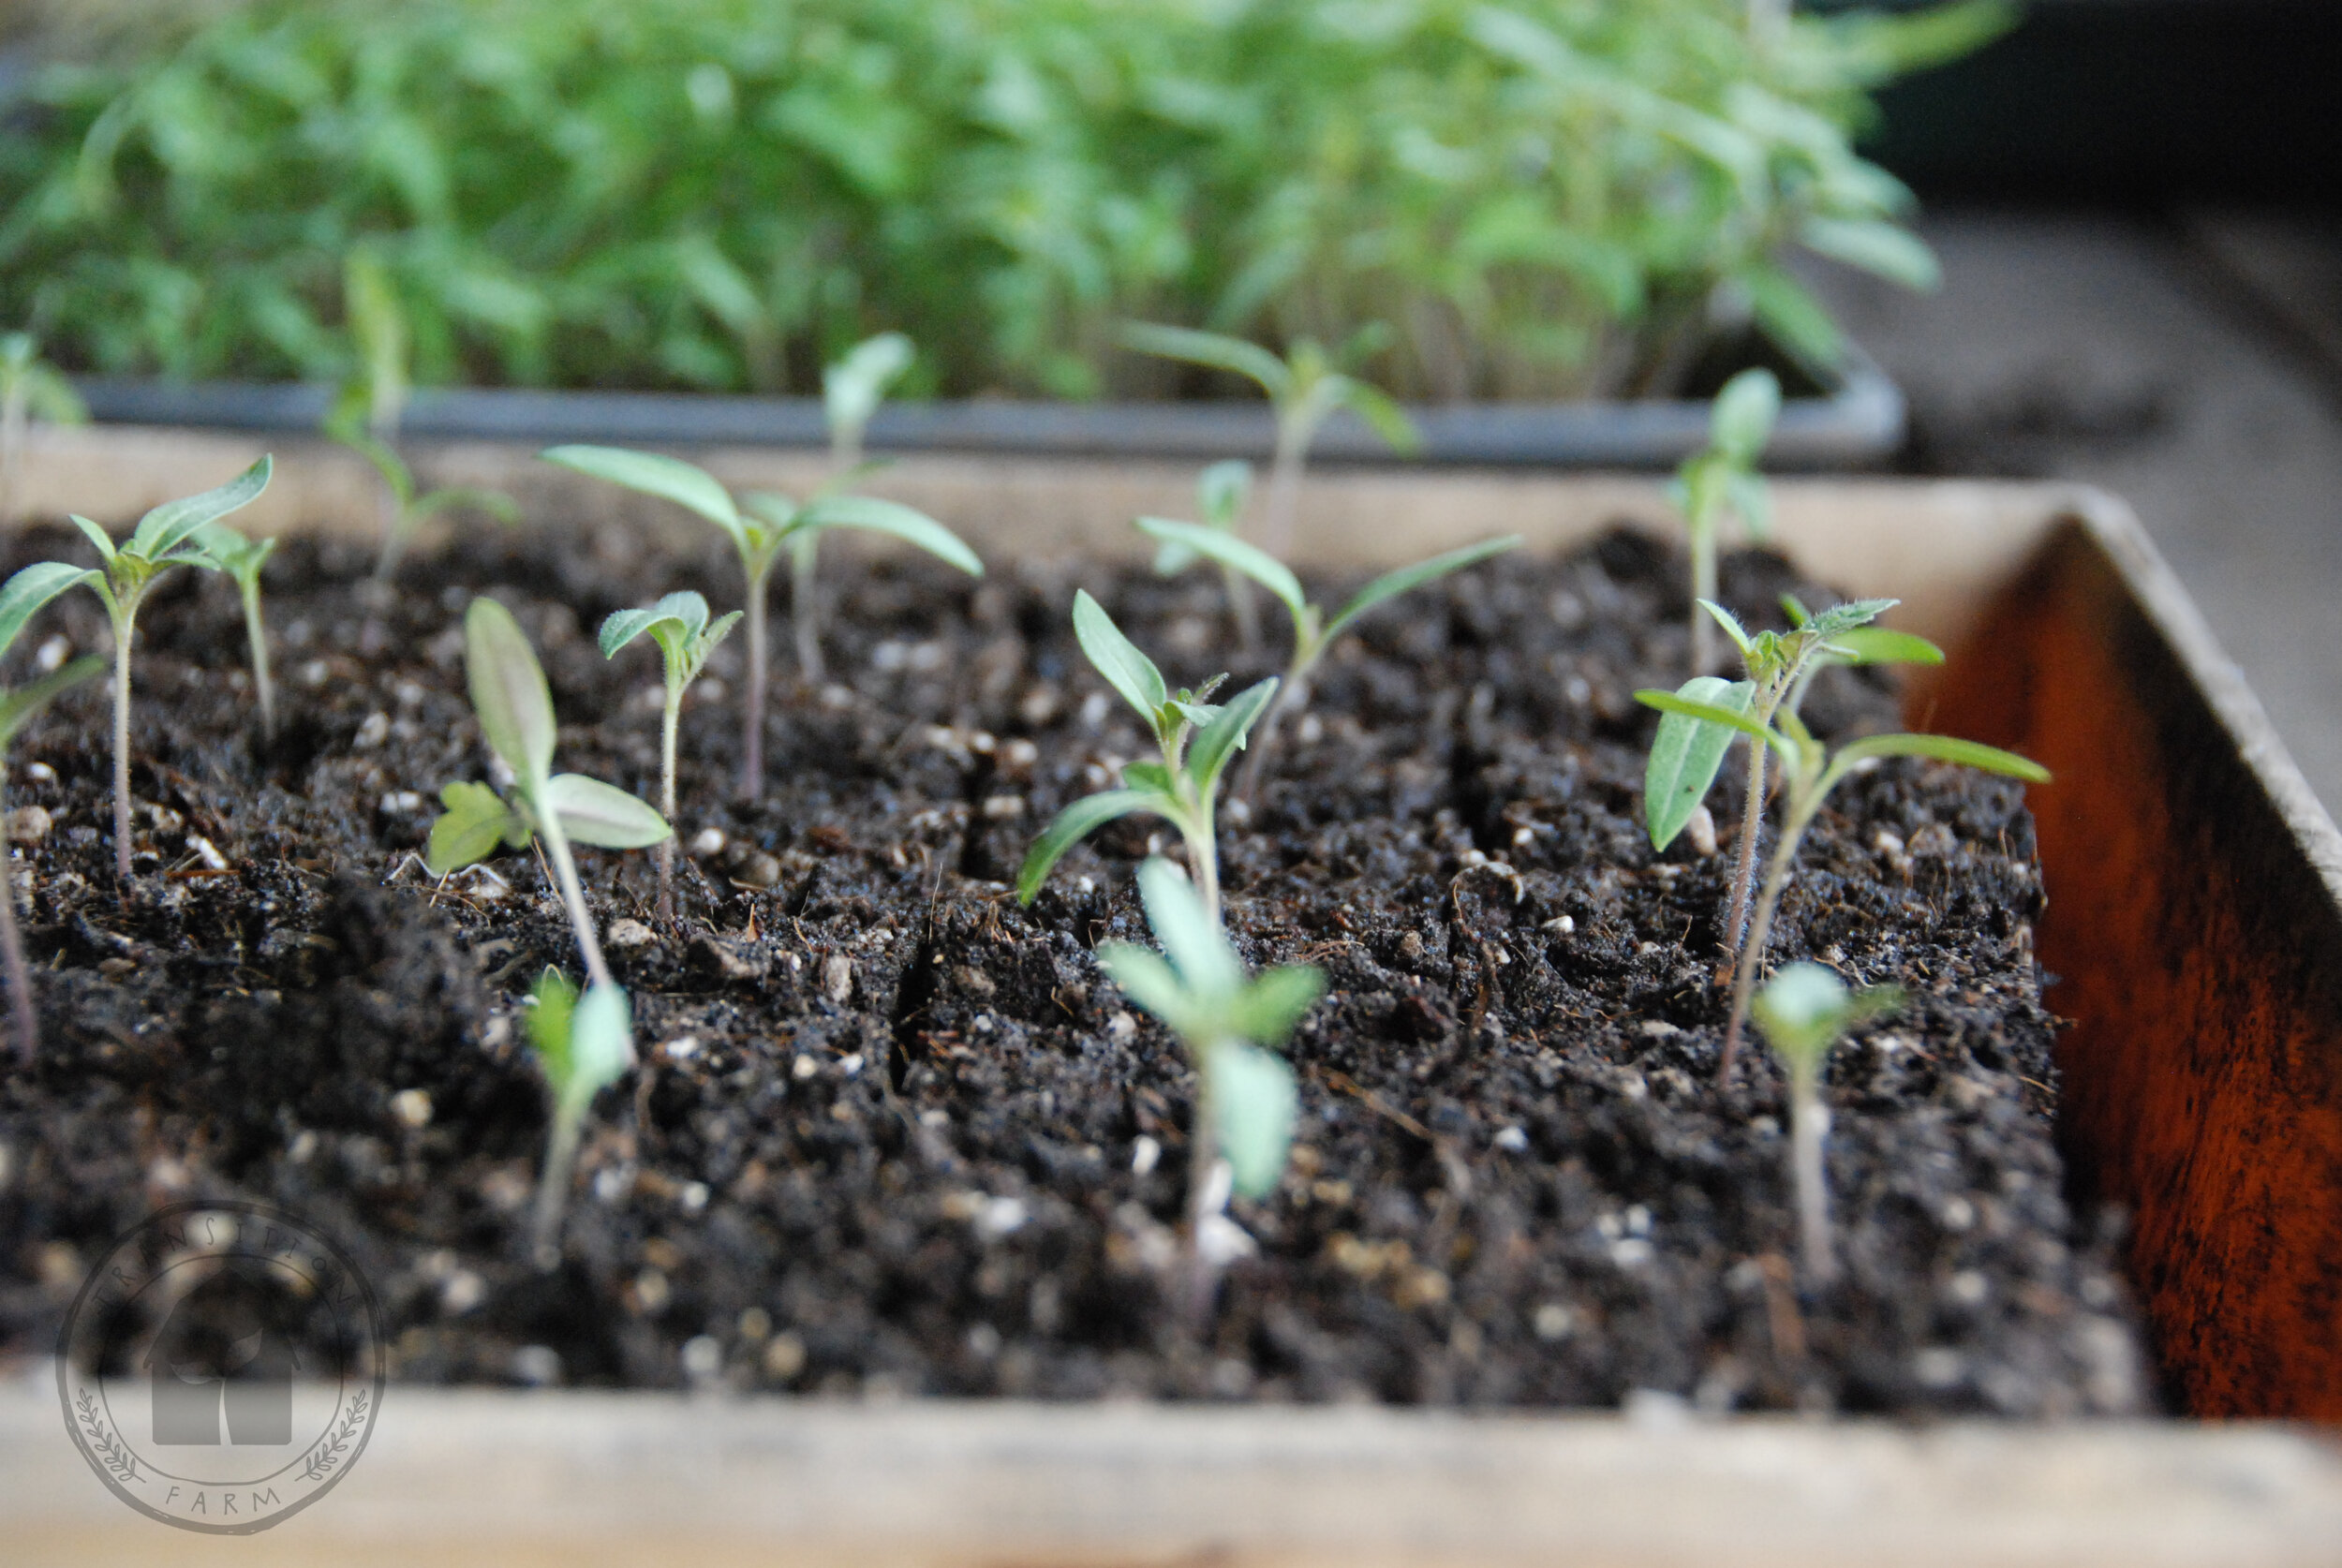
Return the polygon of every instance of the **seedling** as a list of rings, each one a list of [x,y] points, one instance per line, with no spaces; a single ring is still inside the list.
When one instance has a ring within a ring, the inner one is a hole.
[[[2023,756],[1974,742],[1943,735],[1897,733],[1859,738],[1831,753],[1808,732],[1790,702],[1773,708],[1770,722],[1727,705],[1658,690],[1638,691],[1637,699],[1661,711],[1736,731],[1779,754],[1784,773],[1783,822],[1735,973],[1731,1013],[1719,1068],[1719,1081],[1728,1081],[1774,914],[1788,883],[1801,838],[1836,784],[1875,760],[1894,756],[1914,756],[1961,764],[2036,783],[2048,781],[2049,772]],[[1756,813],[1761,795],[1751,796],[1750,815]],[[1821,626],[1827,615],[1808,624]]]
[[[1239,459],[1209,464],[1198,477],[1196,491],[1197,514],[1203,526],[1232,538],[1237,537],[1254,481],[1252,465]],[[1224,562],[1220,567],[1228,604],[1237,625],[1240,647],[1248,658],[1258,652],[1260,638],[1258,616],[1243,575]],[[1195,549],[1168,538],[1160,542],[1152,568],[1157,575],[1169,578],[1186,570],[1200,558]]]
[[[1273,556],[1288,555],[1308,450],[1327,419],[1344,407],[1359,415],[1395,451],[1409,455],[1421,448],[1420,436],[1399,405],[1381,390],[1344,372],[1343,366],[1381,344],[1385,335],[1370,328],[1355,335],[1341,354],[1329,354],[1315,339],[1298,338],[1284,360],[1251,342],[1223,334],[1143,322],[1123,325],[1119,336],[1123,346],[1141,352],[1239,375],[1258,384],[1270,402],[1275,418],[1276,433],[1261,540]]]
[[[113,723],[114,758],[113,802],[117,877],[126,892],[132,876],[129,768],[130,669],[137,612],[147,591],[164,571],[184,564],[216,570],[200,537],[207,526],[258,498],[269,482],[273,460],[265,456],[226,486],[158,506],[142,516],[128,540],[117,546],[101,525],[77,514],[70,519],[98,549],[103,565],[95,570],[59,562],[37,563],[19,571],[0,590],[0,628],[19,627],[32,613],[74,586],[87,585],[99,597],[109,614],[114,643]]]
[[[257,701],[261,713],[263,738],[273,739],[275,732],[274,700],[266,630],[261,609],[261,570],[277,543],[274,538],[254,540],[222,522],[200,530],[196,540],[205,557],[203,564],[231,579],[236,584],[243,608]]]
[[[1223,1211],[1228,1193],[1258,1198],[1273,1192],[1284,1168],[1298,1104],[1293,1070],[1274,1051],[1325,990],[1320,971],[1306,966],[1279,967],[1251,980],[1211,910],[1186,879],[1166,861],[1150,857],[1137,874],[1148,919],[1167,957],[1131,944],[1105,943],[1097,950],[1100,964],[1130,998],[1170,1027],[1183,1042],[1198,1077],[1190,1140],[1189,1310],[1194,1322],[1208,1317],[1224,1249],[1213,1233],[1230,1225]]]
[[[531,1258],[541,1270],[558,1264],[560,1229],[578,1149],[583,1120],[598,1092],[623,1075],[634,1059],[630,1032],[630,1008],[625,990],[607,983],[592,984],[581,998],[572,984],[556,969],[545,969],[533,991],[527,1028],[550,1089],[553,1119],[546,1158],[535,1201],[530,1239]]]
[[[1142,517],[1135,525],[1167,551],[1175,549],[1208,557],[1269,590],[1288,610],[1294,632],[1293,649],[1277,700],[1260,720],[1237,793],[1250,799],[1283,714],[1308,703],[1311,677],[1327,648],[1363,614],[1394,598],[1520,545],[1519,536],[1508,536],[1455,550],[1378,577],[1357,592],[1329,621],[1321,608],[1308,602],[1296,575],[1277,558],[1228,533],[1212,527]]]
[[[1075,801],[1062,809],[1030,848],[1017,879],[1018,898],[1029,906],[1054,865],[1075,843],[1104,823],[1144,811],[1165,819],[1180,832],[1198,895],[1211,922],[1219,922],[1221,907],[1215,833],[1215,798],[1222,775],[1252,728],[1272,702],[1280,683],[1273,677],[1248,688],[1223,706],[1207,701],[1225,676],[1217,677],[1199,689],[1172,692],[1155,664],[1123,635],[1106,612],[1085,591],[1077,591],[1073,615],[1076,637],[1090,663],[1145,720],[1159,747],[1161,761],[1130,762],[1122,768],[1123,786]]]
[[[1893,1011],[1902,1003],[1903,992],[1894,986],[1870,987],[1852,993],[1831,970],[1808,961],[1786,965],[1753,1000],[1754,1017],[1788,1073],[1792,1136],[1790,1161],[1800,1224],[1801,1249],[1806,1273],[1815,1283],[1826,1285],[1836,1280],[1837,1267],[1830,1229],[1824,1147],[1831,1117],[1820,1097],[1820,1081],[1830,1050],[1851,1026]]]
[[[1678,697],[1751,716],[1759,724],[1771,724],[1777,710],[1798,711],[1814,676],[1831,664],[1903,663],[1940,664],[1943,652],[1925,639],[1868,624],[1899,601],[1884,599],[1853,601],[1810,617],[1794,597],[1782,601],[1793,623],[1789,633],[1764,631],[1750,636],[1731,614],[1710,599],[1695,607],[1723,627],[1739,648],[1748,678],[1733,683],[1711,675],[1696,675],[1678,690]],[[1670,713],[1660,721],[1646,770],[1645,820],[1654,848],[1663,851],[1684,827],[1711,786],[1736,732]],[[1754,886],[1763,805],[1767,791],[1767,749],[1751,744],[1746,795],[1722,947],[1727,959],[1738,952]]]
[[[746,578],[747,688],[745,692],[741,795],[751,800],[763,793],[762,722],[767,680],[767,641],[764,625],[767,581],[781,550],[800,534],[842,526],[887,535],[918,546],[972,576],[983,576],[982,561],[943,525],[911,508],[875,497],[824,493],[801,505],[775,493],[748,493],[737,498],[705,470],[673,457],[606,447],[572,445],[551,448],[541,454],[547,461],[683,506],[721,528],[736,548]],[[808,619],[799,619],[799,658],[809,680],[820,678],[818,643],[807,663]]]
[[[510,496],[489,489],[466,486],[442,487],[420,493],[411,469],[383,436],[355,422],[328,424],[327,433],[334,440],[362,456],[378,471],[384,487],[382,535],[375,570],[378,582],[390,582],[414,536],[430,519],[447,511],[467,510],[482,513],[508,526],[520,521],[519,508]]]
[[[1696,676],[1709,673],[1713,652],[1712,628],[1698,602],[1718,599],[1717,556],[1720,527],[1727,515],[1736,515],[1749,535],[1760,542],[1770,539],[1771,515],[1771,492],[1757,466],[1781,408],[1781,386],[1771,371],[1755,367],[1736,374],[1719,392],[1711,410],[1711,434],[1708,447],[1685,460],[1669,488],[1670,498],[1686,520],[1695,600],[1690,618],[1690,673]]]
[[[661,814],[671,824],[676,817],[676,753],[680,706],[685,690],[700,674],[709,656],[743,616],[734,611],[710,623],[707,601],[697,592],[687,591],[667,595],[649,607],[618,612],[606,618],[600,630],[600,646],[606,659],[646,632],[661,650],[665,679],[661,738]],[[673,875],[674,845],[672,835],[659,843],[659,910],[661,920],[674,920]]]
[[[6,765],[7,750],[19,732],[60,695],[101,674],[105,659],[92,656],[76,659],[22,688],[0,694],[0,963],[4,963],[11,999],[13,1031],[19,1058],[29,1063],[37,1050],[37,1014],[33,999],[31,975],[16,917],[13,878],[6,833]],[[14,643],[37,604],[23,604],[15,592],[16,581],[0,587],[0,656]]]
[[[667,820],[641,800],[615,787],[579,775],[551,773],[557,726],[544,673],[520,627],[501,603],[484,597],[473,599],[465,620],[467,671],[472,704],[489,749],[513,775],[509,803],[486,784],[452,782],[440,791],[446,810],[432,825],[424,863],[429,873],[442,877],[487,857],[500,846],[519,850],[535,838],[543,844],[587,971],[589,988],[613,986],[576,870],[570,842],[619,850],[648,847],[673,837]]]
[[[12,528],[18,521],[18,503],[24,441],[29,420],[37,418],[52,424],[76,425],[87,422],[87,407],[67,378],[40,356],[37,340],[29,333],[14,332],[0,335],[0,528]]]

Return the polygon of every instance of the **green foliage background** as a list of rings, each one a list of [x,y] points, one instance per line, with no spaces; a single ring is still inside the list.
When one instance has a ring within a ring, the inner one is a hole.
[[[1874,83],[1975,45],[2006,21],[1996,0],[1896,17],[1798,17],[1760,47],[1743,0],[290,0],[245,4],[161,9],[104,47],[45,67],[0,127],[0,318],[32,327],[60,363],[89,372],[345,379],[355,368],[343,296],[353,253],[378,263],[406,318],[417,382],[817,391],[821,362],[875,329],[906,330],[923,352],[912,392],[1143,395],[1177,390],[1178,371],[1112,348],[1111,323],[1128,316],[1208,326],[1276,343],[1389,325],[1365,372],[1405,397],[1566,395],[1630,384],[1723,301],[1808,354],[1831,352],[1834,331],[1779,262],[1798,244],[1920,284],[1932,263],[1898,224],[1907,195],[1848,147]]]

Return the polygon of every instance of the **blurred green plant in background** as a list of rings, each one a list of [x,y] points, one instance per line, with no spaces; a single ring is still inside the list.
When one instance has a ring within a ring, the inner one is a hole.
[[[879,328],[905,330],[923,347],[908,392],[1159,395],[1206,391],[1205,374],[1113,352],[1113,323],[1143,317],[1288,344],[1387,322],[1389,339],[1361,373],[1404,398],[1558,396],[1640,390],[1721,319],[1753,319],[1793,354],[1827,361],[1836,331],[1782,263],[1797,245],[1921,287],[1934,263],[1901,224],[1907,193],[1850,149],[1872,85],[1978,45],[2008,22],[2000,0],[1895,15],[1795,16],[1754,30],[1745,0],[254,0],[238,6],[148,7],[134,25],[112,5],[103,40],[52,52],[0,126],[0,318],[26,325],[73,371],[376,380],[352,335],[348,258],[363,256],[397,309],[412,382],[815,392],[825,362]]]

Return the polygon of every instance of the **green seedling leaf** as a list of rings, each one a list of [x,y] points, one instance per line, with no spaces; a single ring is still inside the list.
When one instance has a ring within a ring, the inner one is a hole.
[[[611,657],[646,631],[659,638],[659,629],[665,629],[668,634],[686,641],[698,636],[706,627],[710,610],[703,595],[689,590],[666,595],[648,607],[618,611],[605,618],[598,633],[598,646],[606,658]]]
[[[1782,394],[1779,381],[1771,371],[1760,367],[1744,370],[1731,377],[1716,396],[1711,414],[1712,446],[1740,469],[1754,468],[1770,441],[1781,407]]]
[[[1365,614],[1383,603],[1433,581],[1519,546],[1523,541],[1519,536],[1507,536],[1451,551],[1408,567],[1401,568],[1372,580],[1348,602],[1324,629],[1322,640],[1327,643]]]
[[[1846,219],[1815,215],[1805,219],[1798,229],[1798,241],[1812,251],[1920,292],[1933,292],[1941,285],[1941,265],[1926,244],[1900,225],[1878,219]]]
[[[226,523],[212,523],[198,530],[191,541],[205,565],[241,583],[256,578],[267,558],[273,554],[277,542],[274,538],[254,540]]]
[[[1422,436],[1400,405],[1382,390],[1350,377],[1334,377],[1336,401],[1356,412],[1394,451],[1410,456],[1422,451]]]
[[[111,568],[117,557],[117,548],[103,526],[81,514],[69,514],[71,521],[97,549],[103,561]]]
[[[84,656],[26,685],[0,695],[0,756],[4,756],[22,728],[63,693],[104,673],[108,661],[100,656]]]
[[[1291,375],[1286,365],[1273,354],[1243,339],[1212,333],[1144,322],[1127,322],[1118,329],[1117,338],[1125,347],[1140,352],[1226,371],[1252,379],[1272,399],[1282,399],[1291,387]]]
[[[1103,943],[1095,950],[1099,964],[1129,998],[1185,1037],[1200,1020],[1178,974],[1167,961],[1151,951],[1128,943]]]
[[[1733,731],[1678,713],[1666,713],[1659,723],[1646,767],[1645,821],[1653,848],[1663,851],[1684,828],[1708,791],[1734,738]],[[1677,697],[1745,715],[1756,693],[1754,682],[1730,682],[1712,676],[1697,676],[1679,688]]]
[[[854,495],[826,496],[808,504],[796,514],[795,526],[822,528],[850,528],[886,535],[912,544],[973,577],[983,577],[985,569],[971,549],[944,525],[912,508],[876,497]]]
[[[165,503],[147,512],[137,525],[127,549],[149,561],[159,561],[203,526],[253,502],[264,492],[273,472],[273,458],[264,455],[236,479],[214,490]]]
[[[528,823],[486,784],[462,781],[447,784],[439,793],[445,811],[431,826],[424,860],[426,871],[440,878],[486,858],[502,847],[520,848],[532,836]]]
[[[571,1024],[569,1081],[563,1087],[562,1100],[581,1113],[600,1091],[622,1076],[633,1061],[630,1000],[626,992],[616,985],[591,985],[575,1004]]]
[[[1833,971],[1808,960],[1786,965],[1753,1000],[1751,1012],[1778,1055],[1805,1072],[1816,1071],[1834,1043],[1853,1025],[1889,1013],[1900,1006],[1904,996],[1899,987],[1881,986],[1852,993]]]
[[[452,486],[431,491],[413,500],[408,506],[406,523],[410,527],[442,512],[467,510],[483,513],[507,525],[518,524],[521,514],[517,502],[504,493],[477,487]]]
[[[656,809],[636,797],[611,785],[577,774],[558,774],[546,780],[541,792],[542,808],[556,817],[564,833],[574,842],[599,848],[623,850],[649,847],[672,836],[672,828]]]
[[[1729,611],[1718,603],[1704,599],[1697,601],[1700,607],[1724,629],[1744,659],[1751,658],[1753,652],[1752,640],[1738,618]]]
[[[1892,756],[1909,756],[1955,763],[2035,783],[2049,783],[2052,776],[2046,768],[2018,754],[1958,737],[1931,734],[1899,733],[1868,737],[1851,742],[1840,750],[1833,761],[1833,771],[1840,771],[1861,760]]]
[[[1213,1082],[1211,1095],[1223,1153],[1229,1161],[1235,1193],[1251,1198],[1266,1197],[1274,1191],[1284,1168],[1298,1107],[1297,1090],[1292,1068],[1276,1054],[1230,1040],[1208,1048],[1202,1064]]]
[[[1636,700],[1665,714],[1681,716],[1746,734],[1787,754],[1794,751],[1790,739],[1732,708],[1656,689],[1637,690]],[[1783,718],[1789,717],[1784,709]]]
[[[1871,599],[1851,601],[1832,607],[1814,616],[1801,629],[1825,639],[1833,639],[1843,633],[1866,625],[1901,602],[1897,599]]]
[[[1018,902],[1030,906],[1052,868],[1073,846],[1103,824],[1143,810],[1154,810],[1166,796],[1157,791],[1127,789],[1102,792],[1076,800],[1062,809],[1032,845],[1018,875],[1017,888]]]
[[[1108,614],[1086,590],[1077,590],[1072,617],[1077,640],[1093,667],[1154,730],[1170,694],[1155,664],[1121,633]]]
[[[1932,642],[1909,633],[1866,626],[1842,632],[1829,639],[1829,650],[1843,661],[1859,665],[1901,664],[1941,665],[1945,657],[1943,650]]]
[[[1752,472],[1736,471],[1728,474],[1725,481],[1726,489],[1732,505],[1752,537],[1760,542],[1771,540],[1773,516],[1771,487],[1762,475]]]
[[[571,444],[554,447],[540,454],[546,461],[680,505],[724,529],[739,543],[743,539],[743,521],[728,490],[711,475],[694,465],[668,456],[603,446]]]
[[[1124,783],[1133,788],[1152,791],[1162,795],[1167,800],[1176,798],[1177,786],[1169,767],[1159,761],[1136,761],[1124,764],[1121,771]]]
[[[1199,516],[1206,525],[1227,532],[1235,527],[1248,503],[1253,481],[1253,465],[1241,460],[1226,460],[1208,465],[1196,481]]]
[[[1189,994],[1208,1006],[1223,1003],[1236,996],[1244,984],[1243,965],[1188,879],[1165,860],[1151,857],[1141,865],[1137,878],[1142,899],[1151,926]]]
[[[572,1023],[578,994],[575,985],[555,968],[544,969],[531,992],[532,1003],[526,1021],[529,1038],[557,1100],[563,1098],[572,1074]]]
[[[1210,718],[1197,729],[1186,759],[1185,769],[1196,787],[1199,799],[1210,801],[1221,776],[1234,753],[1245,746],[1247,734],[1273,701],[1281,682],[1273,676],[1246,689],[1216,711]]]
[[[1238,997],[1229,1017],[1235,1031],[1246,1039],[1267,1044],[1282,1044],[1310,1008],[1326,993],[1326,984],[1321,971],[1310,966],[1285,966],[1263,973]]]
[[[473,599],[465,617],[467,665],[471,701],[488,746],[532,790],[541,787],[549,773],[556,738],[556,725],[545,675],[526,638],[506,607],[485,596]]]
[[[1288,568],[1262,550],[1217,527],[1142,516],[1134,525],[1164,547],[1164,553],[1158,555],[1156,566],[1160,572],[1174,549],[1184,558],[1205,557],[1243,574],[1269,591],[1285,604],[1297,625],[1309,614],[1302,585]]]
[[[885,332],[855,345],[842,359],[825,367],[823,379],[825,418],[833,432],[848,433],[857,440],[875,414],[890,386],[911,366],[915,353],[911,339],[899,332]]]
[[[5,654],[15,643],[33,614],[57,597],[80,584],[102,582],[102,573],[66,563],[41,562],[23,568],[0,585],[0,654]]]

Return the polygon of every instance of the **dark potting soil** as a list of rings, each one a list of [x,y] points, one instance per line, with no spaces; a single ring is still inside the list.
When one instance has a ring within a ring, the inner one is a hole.
[[[739,641],[722,648],[683,721],[681,922],[656,920],[650,855],[582,854],[616,972],[632,992],[643,1064],[596,1102],[556,1272],[524,1262],[523,1234],[547,1120],[520,998],[547,963],[577,969],[571,934],[528,852],[434,887],[415,859],[444,782],[485,776],[464,687],[460,614],[473,593],[495,592],[539,644],[564,723],[558,764],[656,795],[657,665],[646,646],[606,663],[589,635],[603,614],[686,585],[737,600],[721,546],[676,557],[617,532],[488,534],[410,570],[395,597],[366,587],[359,552],[296,541],[268,570],[286,718],[274,746],[257,744],[232,588],[187,570],[165,581],[142,615],[135,728],[139,881],[126,901],[111,875],[107,694],[74,693],[16,747],[10,779],[45,1043],[0,1091],[0,1348],[45,1354],[91,1257],[157,1204],[197,1198],[261,1200],[330,1227],[370,1276],[393,1324],[393,1375],[414,1382],[704,1383],[837,1394],[1163,1396],[1583,1407],[1672,1395],[1702,1407],[2053,1413],[2137,1411],[2153,1400],[2109,1230],[2068,1212],[2052,1136],[2052,1031],[2028,925],[2044,902],[2022,788],[1948,766],[1896,762],[1847,783],[1812,833],[1773,948],[1910,994],[1831,1061],[1829,1168],[1845,1278],[1817,1291],[1796,1271],[1781,1076],[1760,1051],[1729,1094],[1713,1084],[1727,998],[1712,982],[1738,786],[1713,798],[1724,844],[1653,851],[1638,822],[1642,754],[1655,719],[1628,694],[1679,678],[1685,601],[1681,560],[1623,532],[1565,558],[1510,557],[1416,595],[1341,643],[1248,822],[1223,829],[1230,927],[1250,962],[1319,964],[1330,991],[1292,1040],[1302,1122],[1282,1190],[1231,1212],[1253,1239],[1200,1337],[1176,1309],[1191,1073],[1176,1043],[1101,975],[1096,942],[1149,939],[1131,875],[1157,836],[1132,821],[1075,851],[1029,911],[1004,887],[1041,822],[1143,751],[1137,724],[1080,660],[1066,613],[1084,584],[1184,683],[1237,662],[1213,579],[1163,583],[1093,563],[1004,565],[980,584],[913,560],[833,561],[832,686],[776,697],[765,800],[734,804]],[[1808,705],[1825,734],[1895,723],[1884,678],[1832,672]],[[1727,595],[1751,621],[1776,625],[1781,590],[1829,599],[1772,556],[1731,560]],[[105,648],[99,607],[75,595],[24,640]],[[6,566],[84,547],[52,531],[15,540]]]

